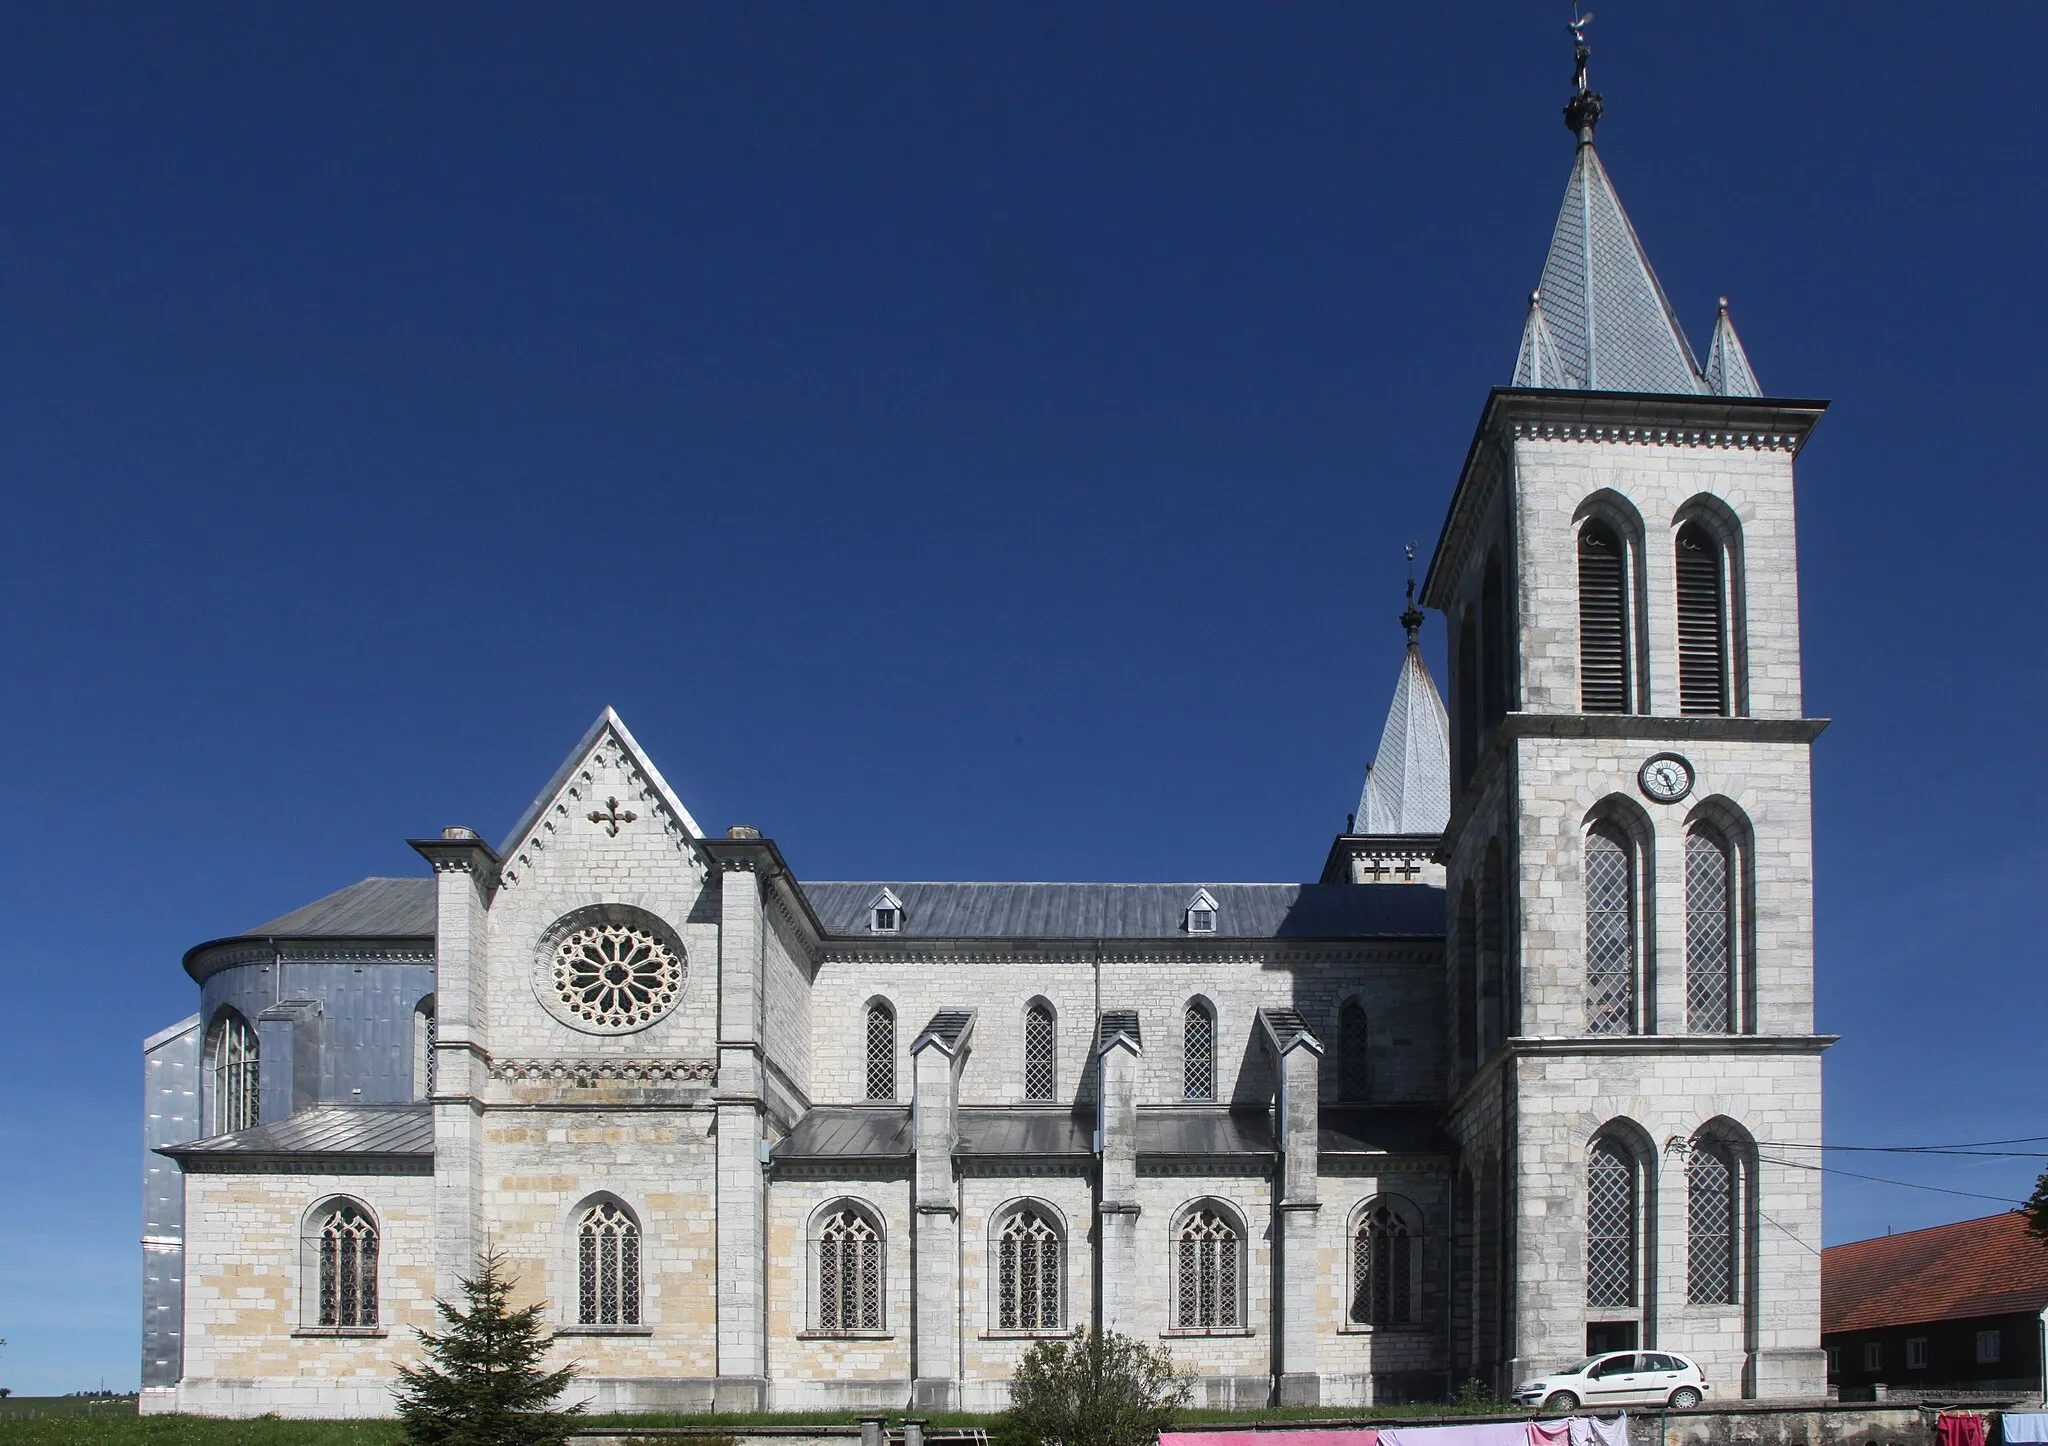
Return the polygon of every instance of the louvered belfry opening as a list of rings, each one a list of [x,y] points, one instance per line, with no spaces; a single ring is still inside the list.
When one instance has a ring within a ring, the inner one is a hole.
[[[1578,552],[1580,643],[1581,707],[1587,713],[1626,713],[1630,711],[1626,561],[1620,538],[1608,524],[1591,520],[1580,529]]]
[[[1703,526],[1693,521],[1678,530],[1676,556],[1676,594],[1679,655],[1680,710],[1684,714],[1721,715],[1728,711],[1726,612],[1722,547]]]

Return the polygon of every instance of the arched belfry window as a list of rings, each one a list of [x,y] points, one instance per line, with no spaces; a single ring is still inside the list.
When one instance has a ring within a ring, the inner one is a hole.
[[[260,1120],[260,1077],[258,1037],[252,1025],[237,1011],[224,1007],[216,1017],[209,1036],[207,1051],[209,1134],[226,1134],[253,1127]]]
[[[1175,1329],[1187,1330],[1222,1330],[1239,1328],[1243,1322],[1244,1235],[1235,1218],[1213,1204],[1193,1207],[1183,1215],[1176,1230],[1174,1266]]]
[[[1589,713],[1627,713],[1633,711],[1630,658],[1632,638],[1628,558],[1621,535],[1604,520],[1592,519],[1580,526],[1577,549],[1580,623],[1580,679],[1582,711]]]
[[[1718,715],[1730,712],[1728,613],[1724,549],[1706,527],[1696,521],[1681,525],[1676,537],[1676,587],[1680,713]]]
[[[1586,1302],[1595,1309],[1634,1306],[1637,1296],[1638,1190],[1635,1162],[1621,1142],[1603,1139],[1596,1142],[1589,1156],[1587,1170]]]
[[[351,1200],[336,1200],[315,1209],[307,1219],[306,1260],[311,1288],[304,1322],[312,1327],[342,1331],[371,1329],[378,1325],[378,1276],[379,1236],[375,1221],[364,1207]]]
[[[1064,1325],[1064,1292],[1062,1237],[1058,1228],[1039,1207],[1026,1205],[1013,1210],[1003,1221],[996,1238],[997,1276],[997,1328],[1002,1330],[1053,1331]]]
[[[883,1330],[883,1237],[875,1216],[859,1205],[844,1201],[820,1215],[814,1234],[817,1329],[824,1332],[846,1333]]]
[[[1609,823],[1595,824],[1586,837],[1584,861],[1586,1029],[1590,1034],[1629,1034],[1636,1030],[1637,942],[1634,847],[1626,835]]]
[[[1347,1001],[1339,1013],[1339,1097],[1348,1102],[1366,1102],[1371,1096],[1370,1058],[1368,1052],[1368,1020],[1364,1009],[1357,1000]]]
[[[896,1073],[896,1033],[894,1012],[886,1001],[870,1001],[866,1011],[866,1059],[865,1076],[866,1098],[873,1101],[894,1101],[897,1096]]]
[[[1737,1290],[1739,1171],[1734,1154],[1723,1141],[1706,1138],[1695,1140],[1688,1155],[1686,1170],[1688,1241],[1688,1300],[1695,1304],[1736,1304]]]
[[[1733,901],[1735,877],[1733,852],[1723,834],[1709,823],[1695,823],[1686,836],[1686,962],[1687,1028],[1692,1033],[1727,1033],[1736,1030],[1735,941]]]
[[[1392,1203],[1384,1200],[1370,1203],[1360,1212],[1353,1234],[1350,1322],[1380,1326],[1409,1324],[1415,1320],[1415,1271],[1420,1262],[1417,1233],[1405,1214]]]
[[[1183,1043],[1183,1097],[1192,1101],[1206,1101],[1215,1099],[1215,1046],[1216,1030],[1214,1013],[1204,1000],[1189,1001],[1184,1012]]]
[[[1032,1003],[1026,1010],[1024,1024],[1024,1099],[1029,1102],[1052,1102],[1056,1092],[1056,1030],[1053,1009],[1041,999]]]
[[[634,1326],[640,1324],[640,1231],[632,1215],[616,1202],[607,1200],[593,1205],[582,1214],[578,1227],[579,1324],[595,1326]]]

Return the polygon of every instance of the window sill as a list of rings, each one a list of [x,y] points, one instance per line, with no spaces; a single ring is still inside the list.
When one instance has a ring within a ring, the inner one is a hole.
[[[1239,1327],[1195,1328],[1171,1328],[1160,1333],[1162,1338],[1242,1337],[1250,1337],[1256,1333],[1253,1327]]]
[[[991,1328],[980,1333],[980,1338],[986,1340],[1019,1340],[1064,1339],[1077,1337],[1081,1332],[1076,1328],[1020,1329],[997,1329]]]
[[[801,1340],[856,1340],[875,1341],[894,1340],[894,1332],[886,1330],[859,1330],[841,1331],[805,1330],[798,1333],[797,1338]]]
[[[376,1326],[342,1327],[326,1326],[304,1326],[294,1329],[291,1334],[295,1338],[382,1338],[389,1335],[388,1327]]]
[[[556,1327],[553,1334],[566,1337],[651,1336],[654,1332],[651,1326],[642,1324],[628,1325],[573,1324]]]

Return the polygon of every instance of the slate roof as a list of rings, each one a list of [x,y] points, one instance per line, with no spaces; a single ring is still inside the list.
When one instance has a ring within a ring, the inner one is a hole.
[[[2010,1213],[1829,1247],[1822,1252],[1822,1334],[2006,1314],[2035,1313],[2048,1303],[2048,1245],[2027,1233],[2025,1216]]]
[[[428,937],[436,933],[437,895],[434,879],[370,877],[246,931],[242,937]]]
[[[904,912],[900,931],[889,938],[962,939],[1185,939],[1183,910],[1199,884],[1050,883],[978,883],[867,881],[808,883],[803,889],[828,935],[869,938],[868,906],[885,885],[903,900]],[[1214,939],[1325,939],[1440,938],[1446,930],[1443,891],[1420,885],[1287,884],[1212,884],[1205,885],[1219,904]]]
[[[434,1133],[431,1106],[424,1103],[374,1106],[323,1106],[303,1110],[282,1121],[262,1123],[245,1130],[161,1148],[159,1152],[178,1159],[336,1156],[428,1159],[432,1157]]]
[[[1579,145],[1538,288],[1541,305],[1530,308],[1513,385],[1673,394],[1700,393],[1707,390],[1691,348],[1591,140]],[[1549,358],[1562,376],[1542,375]]]
[[[1441,834],[1447,825],[1451,800],[1447,711],[1418,647],[1412,641],[1407,648],[1376,754],[1368,770],[1352,832],[1364,835]]]

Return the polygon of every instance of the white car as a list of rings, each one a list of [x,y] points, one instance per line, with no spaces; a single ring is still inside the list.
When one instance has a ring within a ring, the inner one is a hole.
[[[1597,1410],[1609,1407],[1653,1405],[1684,1409],[1701,1405],[1710,1389],[1697,1365],[1688,1358],[1667,1352],[1624,1351],[1595,1355],[1568,1368],[1527,1381],[1516,1388],[1513,1399],[1525,1406],[1539,1407],[1547,1413],[1567,1414],[1582,1407]]]

